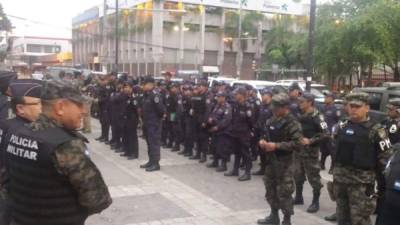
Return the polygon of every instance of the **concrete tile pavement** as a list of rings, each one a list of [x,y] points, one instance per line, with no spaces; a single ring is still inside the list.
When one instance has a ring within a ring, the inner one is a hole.
[[[143,140],[140,140],[140,151],[139,160],[128,161],[112,151],[105,145],[94,140],[99,133],[99,128],[97,123],[93,121],[94,133],[89,135],[91,156],[102,172],[115,203],[101,214],[90,217],[86,224],[91,225],[104,225],[108,224],[123,225],[167,225],[171,224],[178,225],[245,225],[256,224],[256,220],[265,216],[268,212],[268,207],[264,199],[264,188],[260,177],[254,177],[251,183],[242,183],[224,176],[204,167],[204,165],[180,156],[165,149],[162,150],[161,172],[148,173],[138,167],[147,160],[146,146]],[[312,215],[305,212],[306,206],[297,208],[292,224],[299,225],[303,224],[312,225],[326,225],[331,224],[322,219],[323,215],[329,215],[335,207],[330,201],[321,213]],[[232,207],[232,204],[242,204],[247,207]],[[244,193],[241,195],[232,194],[239,191]],[[213,176],[212,183],[209,183],[209,176]],[[215,193],[210,193],[213,188],[219,192]],[[238,199],[229,202],[229,198]],[[257,199],[257,204],[251,204]],[[310,200],[310,195],[305,197]]]

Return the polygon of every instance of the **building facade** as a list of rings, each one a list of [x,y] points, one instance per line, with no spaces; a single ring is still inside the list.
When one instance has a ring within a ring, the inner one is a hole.
[[[43,37],[25,36],[23,37],[13,37],[13,42],[11,54],[7,58],[7,64],[13,67],[20,66],[24,66],[30,68],[36,65],[42,65],[44,61],[43,60],[45,57],[56,56],[60,54],[66,54],[72,51],[72,46],[71,39],[63,38]]]
[[[116,70],[137,76],[146,74],[159,75],[164,71],[175,72],[181,70],[202,70],[203,66],[212,66],[218,68],[221,75],[230,76],[239,76],[243,79],[252,79],[264,56],[265,44],[263,38],[273,26],[273,20],[281,14],[289,14],[295,17],[303,17],[307,14],[308,6],[289,0],[248,0],[243,2],[238,0],[167,0],[156,0],[150,1],[136,0],[121,1],[118,17],[115,13],[115,6],[109,5],[103,8],[91,8],[73,19],[72,41],[73,51],[73,63],[89,69],[107,71]],[[239,20],[242,20],[242,28],[239,27]],[[115,60],[118,55],[118,66]],[[296,23],[292,29],[297,29]],[[116,28],[118,18],[118,30]]]

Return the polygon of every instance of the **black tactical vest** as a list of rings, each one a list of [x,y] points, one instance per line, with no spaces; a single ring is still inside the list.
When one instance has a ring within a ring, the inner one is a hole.
[[[312,116],[307,116],[305,117],[301,117],[299,121],[301,124],[304,137],[308,138],[312,138],[313,137],[320,131],[319,124],[315,122],[315,118]]]
[[[338,131],[337,140],[337,152],[336,161],[338,165],[345,166],[352,166],[358,169],[369,170],[375,169],[376,165],[377,158],[377,154],[374,145],[370,139],[369,135],[370,131],[373,126],[372,122],[367,122],[367,124],[358,124],[349,122],[349,123]]]
[[[400,208],[400,152],[395,153],[395,154],[391,160],[386,172],[387,177],[386,178],[386,188],[385,201],[391,206],[393,206],[398,209]]]
[[[288,128],[288,124],[290,124],[288,119],[283,119],[285,120],[280,120],[275,122],[268,125],[267,129],[268,133],[266,138],[268,139],[267,141],[276,143],[288,141],[290,137],[287,136],[287,132],[285,132]],[[283,156],[292,154],[292,152],[286,151],[275,151],[276,156]]]
[[[42,131],[32,132],[26,128],[21,129],[17,132],[9,132],[9,143],[6,150],[6,154],[9,167],[10,181],[10,197],[13,210],[13,218],[17,224],[24,225],[83,225],[87,217],[87,210],[79,205],[77,194],[67,178],[59,173],[54,166],[52,158],[54,151],[59,145],[77,138],[77,137],[59,128],[51,128]]]

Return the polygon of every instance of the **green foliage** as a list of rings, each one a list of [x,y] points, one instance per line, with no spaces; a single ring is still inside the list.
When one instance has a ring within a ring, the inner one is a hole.
[[[1,16],[2,20],[0,20],[0,31],[3,30],[10,31],[12,29],[12,25],[10,21],[7,16],[3,10],[3,8],[0,2],[0,18]]]
[[[315,59],[316,67],[320,73],[325,73],[330,76],[347,75],[361,67],[361,72],[367,73],[374,65],[385,64],[392,68],[395,73],[395,79],[399,81],[398,63],[400,59],[400,2],[393,0],[339,0],[330,5],[324,5],[319,8],[317,19]]]

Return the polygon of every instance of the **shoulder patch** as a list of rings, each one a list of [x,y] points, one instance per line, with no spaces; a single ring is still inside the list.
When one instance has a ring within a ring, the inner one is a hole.
[[[160,101],[160,98],[157,96],[154,97],[154,102],[157,103],[161,102]]]
[[[247,110],[246,113],[247,116],[250,117],[252,116],[252,111],[251,110]]]
[[[382,139],[386,139],[387,138],[387,134],[384,128],[379,128],[377,131],[378,136]]]

